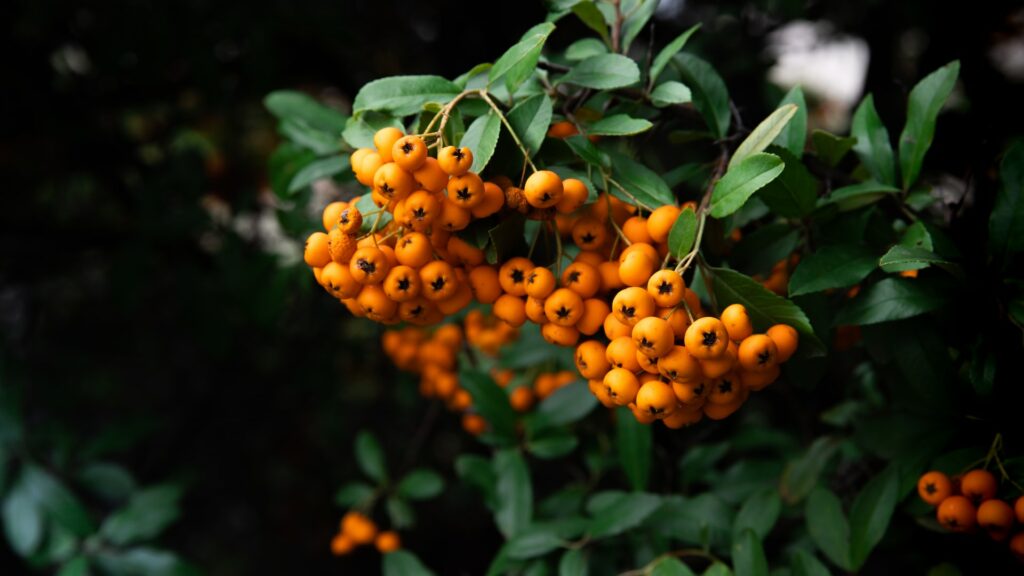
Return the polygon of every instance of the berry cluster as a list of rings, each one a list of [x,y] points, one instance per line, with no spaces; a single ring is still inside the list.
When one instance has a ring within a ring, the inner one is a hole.
[[[345,555],[353,551],[357,546],[373,544],[380,553],[386,554],[401,549],[401,539],[396,531],[379,531],[373,520],[360,512],[350,511],[343,518],[340,524],[339,531],[331,541],[331,550],[333,554],[340,556]]]
[[[1010,551],[1024,561],[1024,529],[1014,532],[1014,528],[1024,526],[1024,496],[1018,497],[1012,507],[1007,501],[997,497],[998,485],[994,475],[983,469],[975,469],[953,479],[939,471],[930,471],[921,476],[918,482],[918,494],[924,502],[936,507],[936,518],[941,525],[952,532],[971,533],[983,528],[993,540],[1001,542],[1009,539]]]

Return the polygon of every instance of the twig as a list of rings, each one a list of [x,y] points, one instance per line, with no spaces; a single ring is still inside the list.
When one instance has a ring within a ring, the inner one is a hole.
[[[495,102],[490,97],[486,90],[476,91],[480,96],[492,109],[498,116],[502,123],[510,133],[514,141],[532,170],[536,173],[537,169],[530,158],[529,152],[522,142],[519,137],[509,123],[507,119]]]

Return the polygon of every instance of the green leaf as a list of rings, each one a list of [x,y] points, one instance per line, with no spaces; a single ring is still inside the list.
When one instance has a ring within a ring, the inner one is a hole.
[[[778,156],[766,153],[755,153],[729,169],[715,185],[712,195],[710,207],[710,215],[716,218],[722,218],[739,210],[753,194],[779,176],[784,170],[784,163]]]
[[[676,81],[666,81],[656,87],[651,94],[651,100],[655,107],[661,108],[671,105],[688,103],[692,101],[692,94],[690,89],[685,85]]]
[[[501,122],[498,116],[492,112],[488,112],[486,115],[476,118],[469,126],[461,141],[459,146],[468,147],[473,151],[473,164],[471,168],[473,172],[480,173],[486,166],[493,154],[497,144],[501,126]]]
[[[759,198],[769,206],[771,210],[780,216],[791,218],[801,218],[810,214],[815,209],[818,197],[818,181],[809,171],[801,160],[784,149],[775,147],[771,149],[784,161],[785,167],[781,175],[766,186],[759,194]]]
[[[579,2],[572,8],[572,12],[586,25],[591,29],[598,33],[604,42],[601,46],[604,46],[610,42],[608,27],[603,15],[594,2],[588,0]]]
[[[864,325],[903,319],[926,313],[943,307],[948,301],[945,295],[937,290],[933,285],[916,279],[886,278],[864,290],[853,300],[840,310],[836,318],[836,325]]]
[[[793,576],[830,576],[829,570],[811,553],[805,550],[797,548],[794,552],[792,562],[792,572]]]
[[[653,15],[658,5],[658,0],[622,0],[622,13],[626,15],[622,27],[622,51],[627,52],[635,39]]]
[[[590,57],[608,53],[608,48],[606,44],[594,38],[584,38],[574,42],[567,47],[564,55],[567,60],[574,61],[579,61]]]
[[[35,501],[47,514],[51,519],[76,536],[83,537],[93,533],[96,529],[93,521],[88,511],[75,495],[54,477],[41,468],[33,465],[27,465],[23,470],[23,479],[31,492]]]
[[[799,108],[796,104],[784,104],[774,111],[751,131],[749,135],[742,141],[733,154],[727,167],[731,169],[753,155],[763,151],[775,140],[790,121],[796,114]]]
[[[292,194],[310,185],[314,182],[321,179],[329,178],[349,168],[349,159],[338,155],[317,160],[307,165],[297,172],[291,181],[288,187],[288,192]]]
[[[767,489],[753,493],[742,505],[733,522],[733,542],[739,540],[745,530],[752,530],[758,539],[763,539],[767,537],[779,516],[782,504],[778,491],[774,489]]]
[[[355,441],[355,450],[357,462],[361,470],[370,478],[378,483],[382,483],[386,481],[388,477],[385,458],[383,451],[376,437],[370,432],[366,430],[361,430],[358,434]]]
[[[878,201],[886,196],[900,192],[898,188],[873,181],[868,181],[840,188],[832,191],[828,197],[822,200],[820,204],[835,204],[842,211],[854,210]]]
[[[653,60],[650,69],[650,75],[649,82],[652,87],[664,69],[672,59],[684,46],[692,34],[700,28],[701,24],[698,23],[682,33],[662,49]]]
[[[614,536],[625,532],[639,525],[659,507],[661,500],[657,495],[644,492],[635,492],[620,495],[613,503],[599,511],[591,522],[588,532],[593,539]],[[625,415],[620,413],[620,419],[625,419]],[[634,420],[631,415],[627,415]]]
[[[800,239],[799,231],[790,224],[782,222],[775,222],[761,227],[743,238],[736,246],[730,255],[729,262],[732,267],[754,273],[765,274],[769,272],[776,263],[785,259],[796,249]]]
[[[360,115],[349,118],[342,134],[344,141],[353,148],[368,148],[375,149],[372,136],[381,128],[389,127],[404,128],[399,120],[387,115],[374,112],[366,112]]]
[[[600,90],[608,90],[632,85],[640,80],[640,72],[636,62],[624,56],[617,54],[603,54],[590,57],[573,66],[570,71],[559,79],[557,83],[567,83]]]
[[[607,154],[598,149],[589,139],[581,135],[574,135],[563,140],[574,153],[578,157],[594,167],[603,168],[610,166],[610,160]]]
[[[455,462],[455,470],[460,479],[478,489],[483,493],[485,502],[491,507],[495,499],[495,490],[496,478],[492,463],[480,456],[467,454],[458,457]]]
[[[391,497],[386,500],[385,505],[389,519],[393,527],[397,529],[405,529],[413,526],[416,520],[415,513],[409,504],[401,498],[397,497]]]
[[[574,423],[587,415],[597,406],[597,399],[590,391],[585,381],[576,381],[558,389],[540,403],[534,413],[533,417],[529,422],[530,429],[536,431],[551,427]]]
[[[570,432],[565,430],[550,430],[528,440],[526,447],[529,452],[539,458],[546,459],[552,459],[560,457],[572,452],[576,447],[578,443],[576,436]]]
[[[855,112],[852,121],[851,134],[856,140],[853,149],[860,159],[865,168],[877,182],[891,186],[896,184],[896,180],[893,152],[888,131],[882,122],[874,106],[873,96],[869,94],[862,101]]]
[[[488,86],[503,78],[506,86],[510,94],[514,94],[518,88],[534,71],[544,44],[549,35],[554,31],[555,25],[549,22],[544,22],[533,27],[525,33],[519,42],[507,50],[494,64],[489,73],[488,80]]]
[[[500,532],[507,540],[524,532],[528,527],[532,519],[533,492],[528,467],[521,454],[516,449],[505,449],[495,452],[492,464],[496,480],[496,508],[494,514],[495,521]]]
[[[182,560],[173,552],[146,547],[136,547],[125,550],[100,552],[93,557],[96,565],[101,569],[102,573],[111,576],[193,576],[198,574],[197,570]]]
[[[661,206],[675,203],[675,199],[671,190],[660,176],[642,164],[622,154],[611,154],[613,175],[616,179],[636,200],[633,199],[614,186],[609,187],[609,191],[615,196],[630,204],[635,204],[637,200],[651,208],[656,208]]]
[[[386,554],[382,555],[382,572],[383,576],[432,576],[435,574],[425,566],[422,563],[413,553],[405,550],[399,550]]]
[[[808,532],[819,549],[834,563],[845,570],[850,571],[854,570],[850,557],[849,539],[850,530],[839,499],[834,493],[824,488],[817,488],[810,494],[805,509]]]
[[[345,130],[348,117],[340,111],[322,104],[308,95],[300,92],[287,90],[280,90],[269,93],[264,99],[264,106],[280,120],[295,120],[300,121],[313,128],[324,131],[336,136]]]
[[[744,529],[733,543],[732,552],[733,565],[736,576],[768,576],[768,562],[762,544],[756,533],[750,529]]]
[[[695,213],[692,208],[688,207],[681,211],[679,216],[670,230],[668,241],[669,250],[675,259],[682,259],[692,249],[696,234],[697,225],[697,221]]]
[[[376,228],[379,232],[383,227],[393,219],[392,214],[386,211],[379,211],[373,200],[371,193],[364,193],[356,203],[356,206],[362,214],[367,214],[371,212],[378,211],[378,216],[364,218],[360,232],[365,234],[370,231],[378,217],[380,218]]]
[[[586,576],[588,572],[587,557],[582,549],[573,549],[565,552],[560,559],[558,567],[558,576]]]
[[[920,220],[906,228],[899,244],[909,248],[917,248],[929,251],[934,251],[934,245],[931,234],[926,226]]]
[[[716,560],[713,564],[706,569],[702,576],[732,576],[732,572],[728,566]]]
[[[694,576],[694,574],[688,566],[675,557],[669,556],[665,556],[658,560],[645,571],[645,574],[652,576]]]
[[[933,264],[941,266],[950,266],[950,262],[930,251],[920,248],[905,246],[901,244],[896,244],[880,258],[878,264],[884,271],[892,273],[925,268]]]
[[[842,137],[820,129],[815,129],[812,133],[812,141],[818,158],[828,166],[833,167],[837,166],[839,163],[858,141],[856,137]]]
[[[677,69],[684,84],[690,88],[692,92],[694,105],[704,118],[707,125],[716,138],[723,138],[728,134],[731,118],[728,92],[724,81],[709,63],[695,56],[683,53],[676,56],[671,60]]]
[[[899,499],[899,477],[895,467],[890,466],[866,485],[853,502],[850,517],[850,556],[854,570],[859,569],[867,559],[872,549],[880,542],[888,527],[891,518]]]
[[[127,469],[120,465],[103,462],[96,462],[84,466],[78,472],[77,477],[80,482],[99,496],[109,501],[118,501],[128,498],[136,488],[135,479]]]
[[[652,453],[652,438],[650,426],[639,423],[627,408],[619,408],[617,415],[616,429],[617,433],[617,446],[619,462],[631,485],[634,490],[642,490],[646,489],[650,472]]]
[[[278,125],[278,131],[281,135],[299,145],[313,151],[318,155],[324,155],[338,153],[342,148],[340,140],[335,136],[323,131],[312,128],[302,122],[294,120],[281,120]]]
[[[335,503],[342,508],[354,508],[367,501],[374,496],[375,490],[372,486],[362,482],[352,482],[341,487],[335,495]]]
[[[723,308],[732,303],[740,303],[746,307],[756,331],[763,332],[773,324],[787,324],[797,330],[801,336],[801,347],[806,346],[810,355],[818,355],[824,352],[824,348],[814,332],[806,315],[796,304],[769,291],[756,281],[738,272],[723,268],[711,268],[713,287],[719,307]]]
[[[180,515],[179,502],[182,492],[180,487],[173,485],[161,485],[142,490],[133,495],[125,506],[106,517],[100,529],[101,536],[109,543],[119,546],[137,543],[155,538],[176,520]]]
[[[953,61],[925,77],[910,91],[906,123],[900,137],[899,147],[900,165],[904,189],[908,191],[918,178],[925,156],[933,140],[937,117],[956,83],[960,66],[959,61]]]
[[[28,479],[24,471],[10,489],[4,499],[2,513],[4,529],[8,543],[15,552],[24,557],[30,556],[38,547],[42,540],[44,532],[44,517],[39,505],[35,499],[32,488],[28,483]]]
[[[807,105],[801,86],[795,86],[785,95],[780,103],[780,110],[784,105],[792,104],[797,106],[797,111],[787,125],[785,125],[773,142],[775,144],[785,149],[798,159],[802,157],[807,135]]]
[[[507,553],[510,558],[519,559],[528,559],[546,554],[562,546],[565,543],[554,528],[542,526],[532,526],[525,531],[509,540],[507,546]]]
[[[553,104],[550,98],[543,94],[537,94],[524,100],[511,109],[507,116],[510,125],[532,156],[539,151],[545,138],[548,128],[551,123]]]
[[[469,392],[473,399],[474,408],[488,421],[497,436],[506,439],[513,439],[516,415],[509,403],[507,395],[490,377],[476,370],[465,368],[459,374],[460,384]]]
[[[789,293],[790,297],[832,289],[850,287],[862,281],[877,267],[877,257],[866,246],[859,244],[825,245],[809,255],[803,257],[790,278]]]
[[[77,556],[63,564],[59,572],[57,572],[57,576],[88,576],[89,572],[89,564],[87,556]]]
[[[378,79],[365,84],[358,92],[353,103],[353,114],[358,115],[367,111],[385,112],[394,116],[407,116],[420,111],[424,105],[431,103],[446,103],[460,93],[460,88],[454,83],[439,76],[427,75],[412,76],[395,76]]]
[[[1024,250],[1024,142],[1018,142],[1007,150],[1000,164],[1000,187],[997,192],[994,205],[989,222],[989,242],[992,252],[999,254]]]
[[[653,125],[649,120],[633,118],[624,114],[617,114],[603,118],[592,124],[588,127],[587,132],[590,135],[617,136],[621,136],[637,134],[650,129]]]
[[[413,500],[423,500],[435,497],[440,494],[444,487],[444,482],[440,475],[433,471],[425,468],[415,469],[405,476],[399,483],[397,487],[397,494],[402,497]]]

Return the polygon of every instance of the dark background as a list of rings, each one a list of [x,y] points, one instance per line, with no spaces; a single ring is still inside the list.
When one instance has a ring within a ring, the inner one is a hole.
[[[376,429],[397,469],[405,463],[404,445],[421,423],[427,408],[410,394],[393,393],[397,376],[377,349],[378,328],[351,319],[333,300],[320,293],[304,265],[281,267],[260,242],[210,218],[203,206],[217,201],[233,215],[253,213],[265,203],[266,158],[276,142],[273,121],[260,102],[271,89],[294,88],[343,104],[368,80],[391,74],[431,73],[454,77],[480,62],[491,61],[546,14],[539,1],[505,4],[496,18],[479,3],[371,1],[192,2],[18,2],[6,8],[0,52],[5,78],[0,101],[0,167],[4,176],[0,225],[0,386],[19,396],[34,459],[72,461],[100,457],[124,463],[146,484],[173,478],[187,483],[183,517],[161,541],[212,574],[373,573],[378,561],[370,550],[339,561],[326,552],[341,512],[332,503],[337,486],[356,477],[350,448],[356,429]],[[746,120],[758,119],[773,107],[780,93],[765,87],[765,34],[794,17],[832,20],[837,30],[865,38],[872,49],[867,84],[894,138],[903,122],[905,93],[922,74],[959,57],[966,107],[942,118],[929,163],[963,179],[989,172],[1007,136],[1022,132],[1024,85],[1011,83],[992,67],[987,51],[1000,35],[1015,33],[1007,3],[940,5],[930,2],[717,2],[689,1],[677,20],[654,20],[657,46],[699,20],[705,26],[690,46],[718,66]],[[405,540],[438,573],[481,574],[500,540],[480,502],[457,490],[438,501],[416,506],[423,529]],[[459,433],[456,418],[442,415],[420,460],[450,474],[453,454],[476,448]],[[562,47],[585,32],[582,26],[566,18],[551,41]],[[910,30],[924,32],[925,43],[918,57],[907,56],[905,39]],[[24,571],[5,544],[0,546],[0,565]],[[992,199],[978,196],[978,210],[987,210]]]

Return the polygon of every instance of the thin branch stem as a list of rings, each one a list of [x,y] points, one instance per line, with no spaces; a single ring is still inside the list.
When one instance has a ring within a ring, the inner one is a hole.
[[[506,117],[494,101],[490,97],[486,90],[482,90],[476,91],[480,96],[492,109],[498,116],[500,120],[511,135],[514,141],[532,170],[536,173],[537,169],[530,158],[529,152],[509,123]]]

